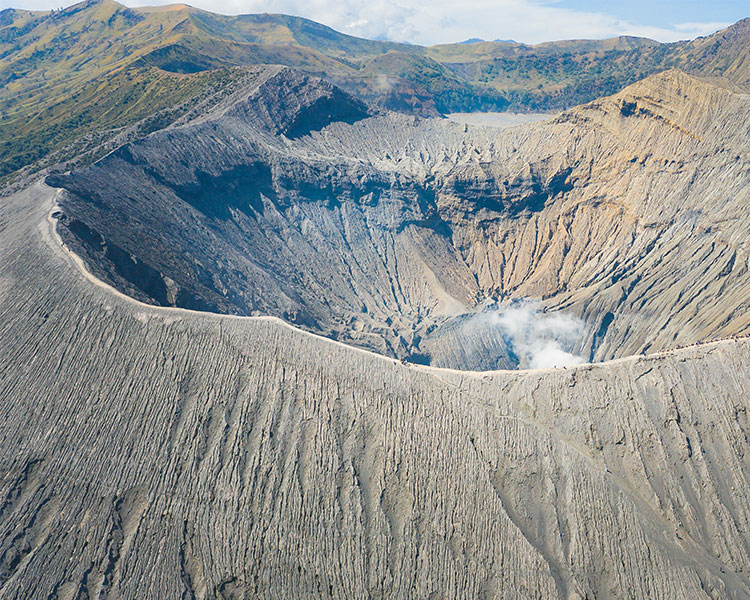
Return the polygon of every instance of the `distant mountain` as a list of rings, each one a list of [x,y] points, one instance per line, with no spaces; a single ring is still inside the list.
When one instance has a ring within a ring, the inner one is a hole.
[[[239,76],[233,67],[260,64],[283,64],[319,75],[376,106],[421,115],[477,110],[524,111],[569,107],[614,92],[650,74],[674,66],[693,73],[723,77],[743,87],[750,82],[748,51],[749,19],[706,38],[669,45],[634,37],[556,42],[531,46],[509,42],[480,42],[429,47],[356,38],[303,18],[274,14],[223,16],[182,5],[131,9],[110,0],[89,0],[59,11],[43,12],[8,9],[0,11],[0,179],[57,151],[55,162],[78,154],[81,147],[69,145],[85,136],[84,146],[90,147],[153,114],[162,125],[200,102],[201,94],[229,85]]]

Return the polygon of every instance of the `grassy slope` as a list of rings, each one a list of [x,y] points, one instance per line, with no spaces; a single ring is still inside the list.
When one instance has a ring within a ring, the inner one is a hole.
[[[44,13],[7,10],[0,14],[0,93],[0,176],[4,176],[91,131],[125,126],[196,93],[202,82],[216,77],[206,73],[191,78],[164,72],[147,65],[138,65],[137,58],[159,45],[158,38],[169,39],[171,34],[158,25],[112,2],[79,4],[64,11]]]
[[[0,120],[0,178],[43,158],[50,152],[70,144],[80,137],[96,131],[109,131],[115,134],[119,129],[133,124],[159,112],[190,100],[208,88],[212,89],[230,82],[234,76],[233,70],[221,69],[189,75],[167,73],[155,68],[133,66],[121,70],[109,77],[97,79],[70,92],[57,102],[33,109],[28,116]],[[171,121],[167,114],[159,121],[163,127]]]
[[[0,178],[90,132],[127,126],[148,115],[184,101],[232,77],[232,71],[214,71],[225,66],[274,63],[285,64],[324,76],[370,101],[397,110],[424,113],[485,109],[528,110],[565,107],[611,93],[649,74],[674,66],[700,74],[724,76],[744,87],[750,83],[750,60],[748,56],[749,19],[707,38],[670,45],[637,38],[556,42],[532,46],[501,42],[443,45],[430,48],[355,38],[308,20],[284,15],[220,16],[181,5],[131,10],[110,0],[87,1],[57,12],[33,12],[9,9],[0,12]]]
[[[357,54],[365,58],[397,46],[345,36],[312,22],[280,16],[223,17],[181,6],[135,11],[108,0],[82,3],[61,11],[35,12],[8,9],[0,12],[0,179],[92,131],[125,127],[153,113],[186,100],[232,76],[230,70],[213,71],[225,66],[264,63],[290,64],[318,74],[351,75],[358,71],[347,64],[347,57]],[[339,56],[340,60],[327,56],[323,50]],[[310,48],[317,38],[321,49]]]
[[[653,73],[675,67],[700,75],[712,75],[724,77],[746,88],[750,82],[750,56],[748,41],[750,37],[750,21],[746,19],[727,29],[710,36],[692,41],[666,44],[640,38],[624,37],[598,41],[590,40],[567,41],[528,46],[522,44],[485,42],[476,44],[437,46],[426,49],[427,54],[444,64],[465,80],[490,87],[508,99],[510,107],[520,109],[539,109],[562,108],[612,93]]]

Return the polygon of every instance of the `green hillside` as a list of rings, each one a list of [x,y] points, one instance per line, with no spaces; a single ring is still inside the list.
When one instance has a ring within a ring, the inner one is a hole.
[[[507,42],[484,42],[424,47],[355,38],[303,18],[272,14],[231,16],[217,15],[182,5],[132,10],[110,0],[89,0],[60,11],[36,12],[11,9],[0,11],[0,177],[7,181],[8,175],[89,133],[106,130],[111,133],[231,81],[238,72],[227,67],[261,64],[285,64],[322,76],[379,107],[430,115],[455,111],[560,109],[608,94],[657,71],[675,66],[696,74],[723,77],[740,86],[750,86],[750,60],[748,53],[749,19],[711,36],[670,45],[628,36],[607,40],[580,40],[548,43],[532,46]]]

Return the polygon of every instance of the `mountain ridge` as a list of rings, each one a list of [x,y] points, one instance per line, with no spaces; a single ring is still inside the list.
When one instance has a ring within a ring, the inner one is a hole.
[[[92,0],[52,13],[5,9],[0,20],[0,153],[0,177],[4,177],[89,133],[130,126],[138,120],[191,98],[216,81],[217,70],[254,64],[284,64],[324,77],[375,106],[423,115],[472,110],[547,110],[564,108],[612,93],[649,74],[673,66],[704,75],[726,77],[745,90],[750,80],[746,20],[710,37],[667,45],[624,37],[610,40],[555,42],[533,46],[500,42],[427,47],[360,39],[304,19],[282,15],[222,16],[180,5],[164,8],[129,9],[110,0]],[[111,110],[105,110],[93,92],[112,87]],[[156,80],[165,89],[160,95],[148,96]]]

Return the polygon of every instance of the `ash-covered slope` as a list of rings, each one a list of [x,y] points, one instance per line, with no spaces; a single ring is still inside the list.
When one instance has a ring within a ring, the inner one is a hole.
[[[49,219],[56,191],[40,185],[7,200],[0,207],[0,540],[0,598],[435,598],[571,599],[644,598],[750,598],[750,500],[747,399],[750,392],[750,344],[747,340],[719,342],[680,351],[566,370],[469,374],[406,365],[301,332],[273,319],[245,319],[142,305],[87,278],[57,241]]]
[[[547,122],[501,131],[388,113],[369,116],[360,102],[329,85],[282,67],[249,72],[246,87],[201,117],[127,145],[90,167],[49,182],[68,191],[61,197],[62,237],[87,260],[93,272],[132,296],[147,302],[235,314],[271,314],[316,332],[386,354],[461,368],[492,368],[524,364],[500,330],[479,327],[468,317],[477,307],[501,305],[514,298],[543,298],[547,308],[561,308],[583,319],[585,329],[571,351],[598,360],[736,334],[748,330],[750,285],[747,248],[749,182],[747,144],[750,97],[673,71],[654,76],[611,97],[569,111]]]

